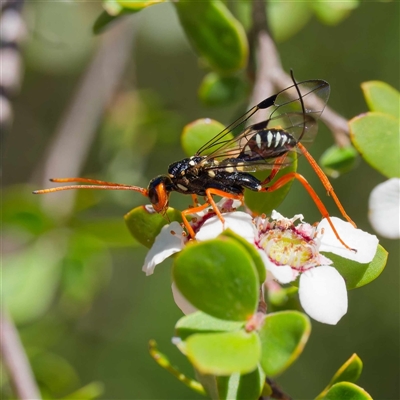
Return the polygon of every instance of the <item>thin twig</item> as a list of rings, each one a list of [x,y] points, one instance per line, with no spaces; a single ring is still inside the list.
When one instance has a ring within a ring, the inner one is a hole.
[[[55,135],[46,152],[44,166],[42,161],[39,171],[34,174],[34,180],[40,174],[41,181],[47,183],[49,178],[55,177],[78,176],[82,168],[96,133],[96,129],[103,113],[113,97],[128,63],[131,58],[134,35],[134,25],[132,19],[124,19],[114,29],[110,30],[103,35],[100,45],[81,81],[77,86],[77,90],[61,120]],[[72,190],[67,196],[63,195],[61,203],[57,194],[43,197],[43,206],[59,216],[66,216],[70,214],[76,194]]]
[[[2,308],[0,319],[0,349],[2,356],[2,360],[3,364],[7,370],[10,381],[15,391],[17,398],[23,400],[33,400],[42,399],[33,376],[28,360],[16,329],[6,310]]]
[[[291,77],[283,70],[278,51],[267,29],[265,14],[265,4],[261,1],[253,1],[253,11],[254,31],[256,44],[255,48],[257,63],[253,93],[251,99],[251,104],[257,104],[264,99],[266,93],[273,93],[273,90],[278,91],[283,89],[293,84]],[[320,118],[327,126],[331,130],[335,140],[339,146],[345,146],[350,144],[349,131],[347,120],[332,109],[326,106]],[[315,95],[314,99],[315,109],[322,109],[318,104],[320,101]],[[257,120],[251,122],[259,122],[266,117],[257,112]],[[313,104],[311,100],[308,104]]]

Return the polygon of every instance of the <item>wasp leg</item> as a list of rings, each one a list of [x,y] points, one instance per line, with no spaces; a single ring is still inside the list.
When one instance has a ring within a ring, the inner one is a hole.
[[[199,212],[210,206],[208,202],[200,206],[194,207],[184,210],[181,212],[183,223],[185,226],[191,238],[194,239],[195,235],[195,233],[189,222],[186,217],[186,215],[188,215]]]
[[[324,186],[327,191],[328,195],[332,197],[334,201],[341,213],[344,218],[349,222],[356,228],[356,224],[352,220],[345,211],[336,194],[335,193],[333,188],[328,178],[311,155],[301,143],[298,143],[297,146],[301,151],[314,170]]]
[[[317,194],[305,178],[301,175],[295,172],[290,172],[277,180],[274,184],[269,187],[265,187],[260,190],[266,192],[271,192],[278,189],[283,186],[287,183],[294,178],[298,180],[302,184],[309,194],[313,200],[320,212],[323,217],[326,218],[334,233],[337,238],[343,246],[352,251],[357,251],[347,245],[340,237],[336,229],[333,224],[329,214],[326,208],[321,200]]]
[[[284,161],[286,159],[287,153],[277,158],[269,175],[265,180],[260,183],[262,186],[266,185],[272,181],[281,168]]]
[[[228,193],[218,189],[212,188],[210,188],[205,190],[209,205],[210,204],[211,205],[219,219],[224,224],[225,221],[212,196],[214,195],[235,200],[240,200],[242,204],[244,203],[243,196],[244,198],[243,194],[234,194]]]
[[[193,201],[193,206],[195,207],[199,206],[199,202],[196,194],[192,194],[191,196]]]
[[[223,224],[225,221],[212,196],[215,195],[235,200],[239,200],[243,203],[243,194],[234,194],[228,193],[218,189],[212,188],[208,188],[210,189],[206,189],[207,202],[203,205],[185,210],[181,212],[183,222],[191,238],[194,239],[195,235],[193,229],[187,220],[186,215],[193,214],[202,211],[206,208],[211,206],[218,217]]]

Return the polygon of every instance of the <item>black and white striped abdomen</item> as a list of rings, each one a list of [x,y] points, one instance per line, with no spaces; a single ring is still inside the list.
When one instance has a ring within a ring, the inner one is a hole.
[[[239,154],[238,158],[242,160],[252,160],[274,158],[284,154],[296,146],[297,142],[295,138],[289,133],[281,129],[272,128],[259,131],[252,136],[250,138],[244,146]]]

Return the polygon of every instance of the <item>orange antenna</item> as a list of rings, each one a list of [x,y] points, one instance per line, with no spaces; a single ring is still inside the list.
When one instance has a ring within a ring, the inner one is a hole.
[[[84,178],[55,178],[50,180],[51,182],[60,183],[87,183],[89,184],[77,185],[70,185],[53,188],[38,190],[33,191],[33,194],[46,194],[60,191],[69,190],[83,189],[106,190],[130,190],[138,192],[147,197],[148,197],[148,190],[137,186],[116,183],[92,179]]]

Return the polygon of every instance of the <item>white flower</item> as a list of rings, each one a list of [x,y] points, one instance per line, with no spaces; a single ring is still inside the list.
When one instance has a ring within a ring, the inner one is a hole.
[[[400,178],[393,178],[376,186],[372,191],[369,198],[369,219],[372,226],[377,233],[384,237],[391,239],[396,239],[400,238]]]
[[[332,265],[332,261],[322,255],[320,251],[329,252],[360,263],[369,263],[375,255],[379,239],[374,236],[355,228],[349,223],[334,217],[330,218],[342,240],[352,249],[356,249],[356,252],[346,248],[339,242],[325,218],[316,228],[303,222],[303,215],[297,215],[291,219],[285,218],[277,212],[273,212],[271,219],[259,217],[253,220],[251,216],[243,212],[236,211],[224,214],[225,223],[224,228],[229,228],[244,238],[256,247],[267,269],[281,285],[295,281],[299,276],[299,298],[304,311],[317,321],[328,324],[335,324],[346,314],[348,305],[346,285],[344,279]],[[147,274],[151,274],[156,264],[183,248],[187,239],[182,234],[183,230],[177,222],[164,227],[146,258],[144,269]],[[222,232],[223,227],[218,217],[205,214],[196,222],[196,239],[201,241],[215,238]],[[172,284],[175,301],[184,313],[191,313],[194,309]],[[299,220],[299,225],[293,224]]]
[[[146,275],[150,275],[154,272],[155,266],[159,264],[173,254],[183,249],[186,239],[183,235],[183,229],[178,222],[175,221],[170,224],[163,227],[159,235],[157,236],[153,245],[146,256],[144,264],[142,268]]]
[[[292,282],[300,275],[299,282],[299,296],[301,305],[308,315],[320,322],[328,324],[335,324],[346,314],[348,305],[346,285],[344,279],[332,265],[332,261],[322,255],[320,251],[330,252],[361,263],[371,262],[377,250],[378,241],[376,237],[353,227],[350,223],[331,216],[332,222],[341,238],[349,247],[357,250],[357,252],[347,249],[339,242],[326,218],[315,228],[308,224],[303,222],[296,226],[292,223],[299,218],[302,222],[302,216],[295,216],[291,221],[277,214],[272,214],[273,221],[258,219],[259,252],[267,268],[281,284]]]
[[[156,238],[154,243],[147,255],[142,270],[148,275],[153,274],[155,267],[173,254],[183,249],[188,239],[184,234],[184,230],[178,222],[175,221],[170,224],[164,226]],[[220,234],[224,229],[222,224],[218,218],[219,223],[218,228],[213,223],[211,229],[215,231],[213,236],[209,230],[209,217],[215,215],[207,209],[193,215],[197,218],[192,223],[194,231],[197,232],[196,240],[204,240],[209,239],[211,235],[214,238]],[[250,222],[251,218],[248,214],[235,212],[237,213],[228,212],[224,214],[225,222],[225,229],[230,228],[236,232],[238,227],[242,227],[244,221]],[[241,205],[240,201],[228,199],[222,199],[217,205],[221,211],[234,210]],[[237,214],[241,214],[246,217],[241,218]],[[237,216],[232,218],[233,213]]]

